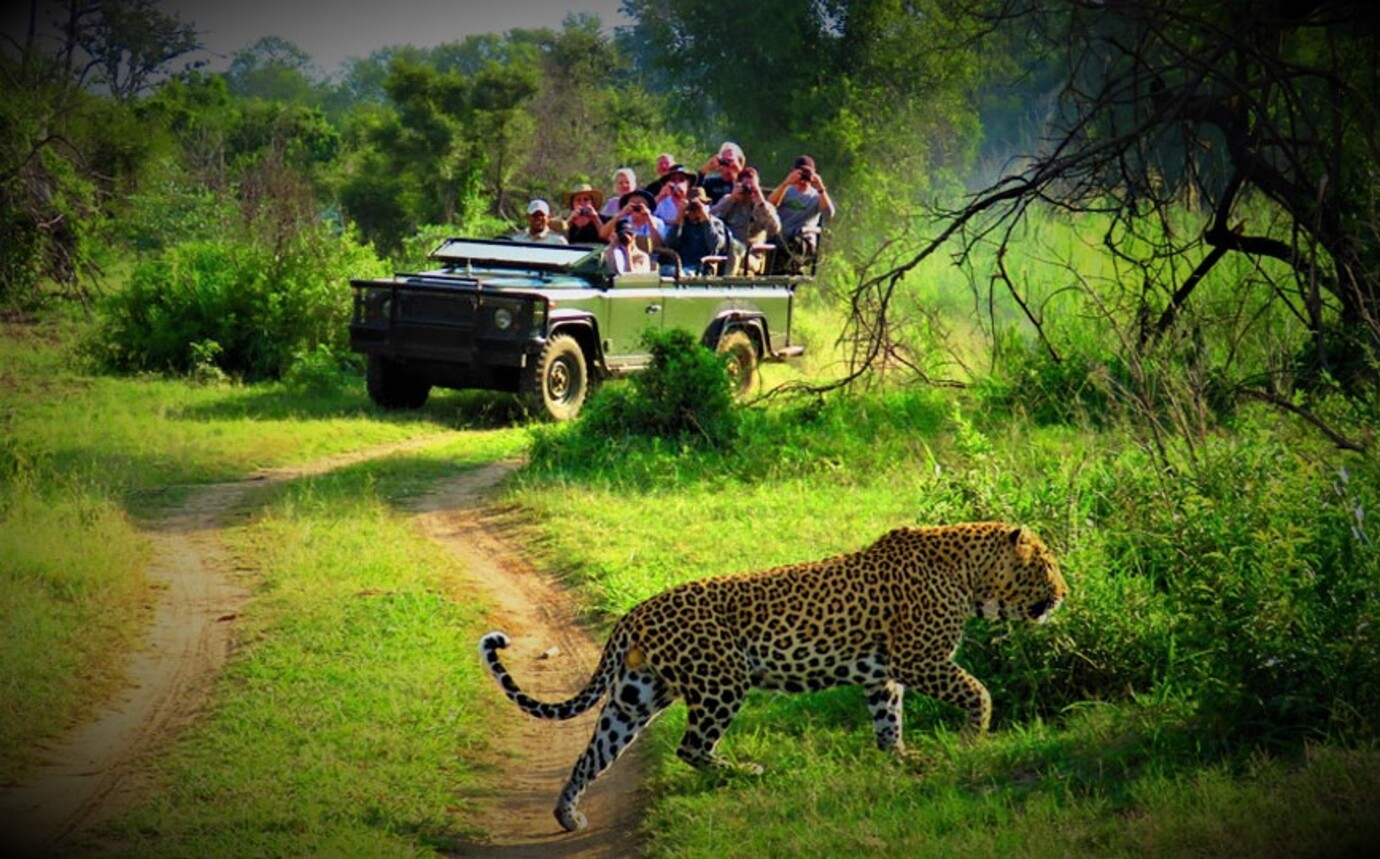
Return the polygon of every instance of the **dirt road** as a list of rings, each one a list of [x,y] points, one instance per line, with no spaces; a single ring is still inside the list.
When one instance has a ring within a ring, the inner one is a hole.
[[[0,793],[0,840],[9,855],[60,855],[77,836],[144,796],[146,768],[201,711],[218,672],[232,654],[234,621],[250,597],[231,572],[219,538],[229,513],[245,502],[256,488],[331,471],[350,464],[435,443],[435,437],[331,457],[297,468],[264,470],[245,480],[199,487],[180,508],[152,524],[148,532],[156,553],[149,574],[161,596],[144,647],[130,658],[127,689],[93,718],[44,751],[46,762],[32,781]],[[536,694],[562,698],[585,683],[597,658],[597,648],[576,624],[573,598],[537,574],[507,542],[485,504],[491,490],[516,466],[503,462],[445,482],[413,504],[420,531],[454,551],[496,608],[495,626],[506,629],[515,641],[509,657]],[[564,723],[539,723],[513,710],[497,727],[500,761],[510,773],[497,794],[467,797],[483,808],[482,827],[493,836],[482,844],[463,845],[460,855],[527,856],[627,856],[636,852],[637,790],[644,767],[635,749],[585,797],[591,828],[573,837],[561,832],[550,810],[569,770],[590,736],[592,716]]]
[[[425,534],[455,551],[494,607],[494,625],[513,639],[503,658],[531,696],[558,701],[584,686],[598,661],[599,650],[576,622],[576,604],[570,595],[536,572],[508,543],[492,509],[477,502],[487,488],[497,484],[515,465],[501,462],[449,481],[418,500],[412,507]],[[599,708],[568,722],[539,721],[525,716],[505,701],[497,744],[504,750],[505,787],[490,797],[476,797],[484,808],[482,827],[493,836],[484,844],[466,845],[459,855],[513,857],[627,857],[637,853],[638,792],[646,766],[639,746],[635,745],[591,787],[580,806],[590,819],[590,828],[569,836],[560,829],[551,811],[571,768],[588,743]]]

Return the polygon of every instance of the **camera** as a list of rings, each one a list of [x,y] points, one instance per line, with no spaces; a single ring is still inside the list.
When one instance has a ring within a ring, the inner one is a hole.
[[[646,205],[640,202],[632,204],[632,211],[640,213],[648,211]]]
[[[583,204],[578,208],[578,213],[582,215],[590,215],[594,214],[594,210],[593,206],[587,204]]]
[[[718,163],[723,166],[728,166],[734,163],[733,159],[722,157],[718,157]]]
[[[808,182],[812,180],[813,176],[813,170],[808,167],[801,167],[799,170],[799,174],[802,181]]]

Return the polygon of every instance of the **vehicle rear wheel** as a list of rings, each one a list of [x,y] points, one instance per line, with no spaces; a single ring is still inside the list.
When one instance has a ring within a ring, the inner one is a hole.
[[[529,411],[541,417],[556,421],[571,420],[577,416],[589,392],[590,382],[587,363],[578,342],[568,335],[555,335],[549,339],[538,359],[527,368],[523,381],[523,399]]]
[[[411,375],[405,364],[382,356],[370,354],[367,361],[366,378],[366,389],[371,400],[381,408],[393,410],[414,410],[423,406],[428,398],[431,386],[429,382]]]
[[[733,330],[720,338],[716,350],[726,362],[726,370],[734,396],[740,399],[747,397],[757,386],[759,379],[759,361],[756,349],[751,338],[743,330]]]

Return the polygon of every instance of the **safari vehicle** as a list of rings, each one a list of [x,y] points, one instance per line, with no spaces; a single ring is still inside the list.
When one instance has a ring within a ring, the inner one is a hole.
[[[389,409],[421,408],[433,387],[506,391],[520,394],[531,412],[558,422],[576,417],[592,387],[602,380],[637,372],[651,361],[643,339],[649,329],[682,328],[698,334],[705,345],[725,355],[732,381],[741,396],[757,383],[759,361],[784,359],[804,351],[790,339],[795,288],[808,276],[666,277],[654,273],[610,274],[601,263],[602,247],[456,238],[443,242],[431,255],[435,269],[377,280],[351,280],[355,304],[350,328],[351,349],[367,356],[367,393],[376,404]]]

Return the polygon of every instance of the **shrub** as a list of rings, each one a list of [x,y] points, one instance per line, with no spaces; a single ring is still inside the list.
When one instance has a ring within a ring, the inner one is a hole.
[[[534,439],[533,461],[540,468],[561,468],[575,463],[582,470],[624,466],[628,458],[637,459],[645,455],[656,461],[669,450],[729,450],[737,439],[741,420],[740,408],[734,400],[723,360],[685,330],[649,331],[644,339],[651,352],[651,364],[624,385],[607,385],[595,391],[572,427],[541,428]]]
[[[1327,735],[1369,736],[1380,705],[1380,627],[1375,594],[1380,593],[1380,558],[1364,517],[1380,500],[1373,465],[1357,462],[1357,473],[1325,470],[1297,456],[1282,440],[1244,436],[1204,440],[1195,466],[1166,474],[1153,458],[1132,449],[1083,467],[1065,488],[1068,507],[1084,516],[1061,547],[1074,593],[1055,624],[978,626],[960,657],[1006,704],[1005,718],[1053,714],[1088,700],[1175,700],[1189,703],[1200,747],[1246,750],[1258,745],[1291,746]],[[1029,497],[1042,487],[1007,485],[1006,489]],[[1059,523],[1033,525],[1059,539]],[[1064,482],[1068,476],[1049,475],[1034,482]]]
[[[138,264],[127,288],[109,297],[103,305],[104,322],[90,347],[101,363],[114,370],[205,374],[213,369],[248,380],[281,378],[297,354],[309,354],[320,345],[342,351],[347,345],[348,320],[351,310],[350,277],[381,275],[385,269],[371,253],[351,240],[320,228],[297,235],[280,254],[259,243],[229,239],[200,240],[178,243]]]
[[[1065,424],[1084,422],[1097,426],[1106,426],[1113,418],[1112,381],[1125,385],[1125,374],[1118,359],[1093,356],[1087,346],[1065,350],[1057,361],[1039,344],[1023,340],[1013,333],[1004,338],[999,352],[1001,359],[996,372],[978,385],[978,392],[988,403],[1004,412],[1020,414],[1040,425]]]
[[[285,386],[295,392],[305,394],[328,394],[357,389],[362,365],[361,356],[353,352],[344,352],[325,343],[321,343],[312,348],[295,353],[290,366],[283,376]]]
[[[651,364],[647,370],[633,377],[628,388],[610,388],[604,395],[596,395],[581,421],[584,431],[596,436],[641,435],[679,441],[693,446],[728,447],[737,436],[739,417],[723,361],[686,330],[674,329],[666,331],[648,331],[644,340],[651,353]]]

